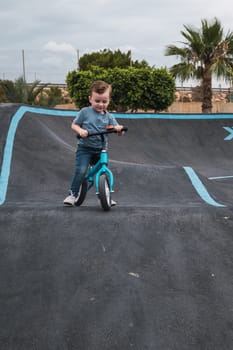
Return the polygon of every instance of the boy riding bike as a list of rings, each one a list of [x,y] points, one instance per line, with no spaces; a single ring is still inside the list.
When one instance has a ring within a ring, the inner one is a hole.
[[[100,80],[97,80],[91,85],[89,98],[90,106],[82,108],[77,116],[72,123],[71,128],[76,134],[80,136],[76,153],[76,165],[69,192],[69,195],[64,200],[64,205],[70,206],[74,206],[77,200],[80,187],[83,181],[88,168],[90,164],[93,160],[98,158],[102,149],[102,142],[101,137],[97,135],[90,138],[88,138],[88,134],[91,133],[104,131],[108,125],[113,126],[117,132],[121,133],[123,126],[118,124],[117,120],[106,110],[110,102],[111,92],[111,86],[105,82]],[[107,134],[105,137],[105,147],[107,147]],[[116,204],[113,200],[112,205]]]

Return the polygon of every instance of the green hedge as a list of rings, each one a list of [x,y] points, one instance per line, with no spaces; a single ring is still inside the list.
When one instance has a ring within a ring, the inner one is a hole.
[[[136,112],[138,109],[147,111],[150,110],[157,112],[165,110],[173,103],[175,94],[175,81],[165,68],[156,69],[148,67],[142,68],[128,67],[130,68],[121,68],[105,69],[98,67],[92,67],[92,69],[87,71],[73,71],[68,73],[66,81],[68,90],[71,98],[78,108],[80,108],[89,105],[88,97],[91,83],[95,80],[104,80],[113,86],[112,96],[109,110],[113,110],[119,112],[132,111]]]

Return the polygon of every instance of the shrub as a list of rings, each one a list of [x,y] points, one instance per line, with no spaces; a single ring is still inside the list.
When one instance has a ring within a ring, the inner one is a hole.
[[[148,67],[138,68],[133,67],[125,68],[118,68],[106,69],[98,67],[92,67],[92,69],[87,71],[77,71],[69,72],[67,76],[67,88],[72,99],[78,108],[81,108],[89,104],[88,99],[90,85],[95,80],[104,80],[113,86],[112,97],[109,109],[119,112],[123,112],[128,110],[135,111],[139,109],[146,110],[153,110],[156,112],[164,110],[170,106],[174,100],[175,92],[175,81],[165,68],[157,69]]]

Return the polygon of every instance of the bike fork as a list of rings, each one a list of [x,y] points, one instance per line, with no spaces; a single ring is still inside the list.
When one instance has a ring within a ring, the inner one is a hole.
[[[114,178],[112,173],[111,170],[104,165],[101,169],[96,175],[95,181],[96,183],[96,193],[98,196],[99,192],[99,180],[101,175],[106,174],[109,181],[109,188],[110,192],[114,192],[113,188],[114,182]]]

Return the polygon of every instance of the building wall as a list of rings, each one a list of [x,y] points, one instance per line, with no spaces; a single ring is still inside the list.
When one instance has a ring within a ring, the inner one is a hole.
[[[168,109],[166,112],[171,113],[185,113],[183,114],[201,113],[201,102],[174,102]],[[220,101],[218,102],[213,102],[213,108],[212,112],[215,113],[233,113],[233,102],[228,103],[224,101]]]

